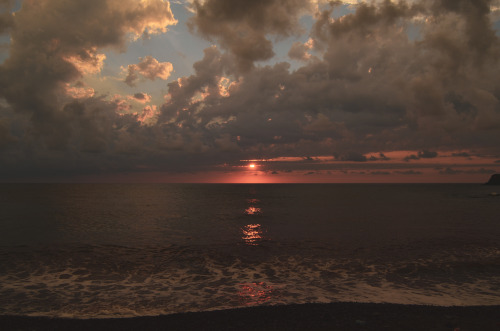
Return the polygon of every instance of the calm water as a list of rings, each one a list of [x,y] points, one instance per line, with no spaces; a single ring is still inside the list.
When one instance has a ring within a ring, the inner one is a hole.
[[[496,188],[480,185],[205,185],[134,185],[86,184],[80,185],[10,184],[0,186],[0,314],[71,316],[84,318],[152,315],[269,304],[346,301],[406,303],[448,305],[500,305],[500,197],[489,195]]]

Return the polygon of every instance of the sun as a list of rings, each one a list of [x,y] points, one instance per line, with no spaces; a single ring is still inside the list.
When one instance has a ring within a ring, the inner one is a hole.
[[[253,169],[257,166],[255,164],[251,164],[250,163],[249,168]]]

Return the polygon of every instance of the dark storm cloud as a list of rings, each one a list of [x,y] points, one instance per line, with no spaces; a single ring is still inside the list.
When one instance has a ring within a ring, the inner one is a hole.
[[[355,152],[347,152],[349,153],[344,153],[339,155],[338,153],[334,153],[334,157],[339,160],[344,161],[364,162],[368,161],[367,157],[362,154]]]
[[[206,90],[210,96],[205,100],[204,104],[209,104],[205,107],[209,107],[214,103],[219,108],[221,97],[218,86],[219,80],[226,72],[231,70],[231,66],[232,60],[229,56],[221,54],[217,47],[213,46],[204,50],[204,58],[194,64],[195,74],[188,77],[184,77],[177,81],[172,82],[168,84],[170,101],[162,106],[160,119],[168,121],[174,118],[180,123],[189,124],[198,120],[193,116],[201,102],[192,103],[192,98]],[[213,115],[210,118],[217,116]]]
[[[196,73],[177,82],[169,84],[170,101],[162,107],[162,120],[174,120],[183,126],[190,125],[211,134],[228,134],[235,143],[257,158],[260,151],[270,157],[289,154],[296,155],[313,153],[318,155],[336,152],[348,153],[354,136],[346,126],[346,120],[355,120],[352,116],[336,109],[335,101],[341,102],[345,90],[335,91],[335,87],[339,87],[343,82],[329,82],[325,76],[326,66],[321,62],[314,63],[295,72],[290,72],[288,63],[279,63],[273,66],[259,67],[235,79],[228,89],[229,95],[223,96],[217,86],[221,76],[235,72],[231,56],[220,52],[213,46],[205,51],[205,58],[195,65]],[[193,97],[202,91],[206,95],[203,101],[193,102]],[[342,140],[346,143],[339,143],[330,139]],[[349,95],[346,102],[353,102]],[[343,121],[340,116],[346,116]],[[365,119],[368,125],[370,119]]]
[[[309,0],[256,0],[252,1],[242,0],[229,1],[223,0],[209,0],[203,1],[194,0],[193,7],[196,13],[190,20],[188,24],[191,29],[205,38],[218,41],[223,48],[227,50],[236,57],[239,68],[243,70],[249,70],[255,61],[270,59],[274,54],[272,41],[267,36],[286,37],[299,31],[300,27],[298,20],[303,12],[313,9]]]
[[[10,131],[8,123],[4,120],[0,120],[0,151],[2,150],[12,143],[16,142],[16,138],[12,136],[11,132]]]
[[[417,160],[424,158],[425,159],[429,159],[436,158],[438,155],[438,153],[433,151],[423,150],[424,151],[419,151],[417,155],[412,154],[405,157],[404,160],[404,161]]]
[[[479,60],[484,60],[484,58],[490,56],[495,53],[498,54],[498,49],[494,49],[493,45],[497,44],[497,38],[491,24],[489,17],[491,5],[495,2],[491,0],[441,0],[435,2],[433,8],[438,13],[437,17],[453,12],[462,16],[465,20],[465,25],[464,29],[466,42],[466,46],[473,51],[473,55]]]
[[[462,157],[466,158],[470,158],[472,156],[468,153],[466,152],[462,152],[460,153],[452,153],[452,156]]]
[[[426,2],[408,4],[385,1],[380,4],[361,4],[354,13],[337,20],[332,20],[329,10],[318,16],[318,21],[313,30],[313,44],[325,50],[323,58],[312,59],[294,72],[287,63],[255,68],[240,75],[233,67],[240,59],[225,45],[230,54],[222,54],[213,47],[202,63],[211,64],[209,69],[185,79],[185,84],[176,82],[170,85],[171,101],[162,108],[164,116],[192,126],[198,125],[207,133],[214,135],[226,134],[242,150],[256,158],[286,155],[344,155],[345,160],[366,161],[365,153],[386,150],[403,150],[414,149],[423,151],[414,159],[434,157],[436,152],[426,151],[431,145],[433,149],[476,148],[496,148],[493,142],[500,137],[494,128],[500,126],[499,106],[496,94],[499,85],[491,72],[498,72],[498,63],[494,62],[489,68],[479,64],[466,46],[456,49],[453,58],[443,44],[467,45],[469,12],[446,10],[445,5],[430,5]],[[225,74],[231,76],[235,83],[228,96],[220,95],[216,86],[218,78]],[[423,34],[416,40],[410,39],[405,31],[409,25],[419,26]],[[202,12],[203,6],[198,4],[199,15],[217,25],[215,16]],[[192,102],[192,96],[203,91],[207,96],[204,101]],[[498,46],[498,39],[489,39],[491,51]],[[457,57],[460,74],[447,72],[450,67],[457,68]],[[436,33],[444,39],[442,44],[435,43]],[[207,2],[203,5],[210,9],[216,2]],[[348,153],[355,153],[363,157],[351,158]],[[294,57],[301,58],[302,48]],[[219,18],[223,27],[226,20]],[[487,12],[481,14],[488,20]],[[482,28],[491,31],[491,26]]]
[[[436,158],[438,155],[438,153],[433,151],[424,150],[419,152],[418,155],[419,158]]]
[[[439,174],[446,175],[468,174],[486,174],[484,175],[496,173],[496,170],[491,169],[479,168],[481,169],[462,170],[458,170],[448,167],[443,170],[439,170]]]
[[[150,98],[147,94],[140,92],[139,93],[135,93],[132,97],[137,100],[143,102],[141,101],[146,101]]]
[[[405,171],[395,171],[395,173],[403,175],[422,175],[423,173],[419,171],[412,170],[409,170]]]
[[[391,174],[391,172],[385,171],[373,171],[369,173],[369,175],[382,176],[392,175]]]
[[[328,75],[330,80],[340,80],[349,87],[343,98],[354,92],[353,102],[336,101],[344,111],[354,114],[358,130],[362,128],[364,118],[370,116],[366,132],[373,135],[378,123],[380,129],[398,129],[400,138],[396,142],[389,131],[378,135],[378,142],[385,141],[389,148],[404,145],[413,149],[426,145],[454,148],[464,145],[491,145],[493,133],[482,129],[486,124],[486,118],[490,118],[491,129],[500,125],[498,113],[498,84],[491,72],[498,74],[498,56],[492,56],[498,52],[498,39],[493,33],[487,10],[476,10],[471,12],[447,7],[445,3],[438,3],[428,7],[426,2],[409,5],[402,2],[396,4],[387,1],[379,5],[361,4],[356,12],[341,19],[332,21],[328,13],[323,13],[313,31],[317,43],[322,43],[326,49],[324,61],[328,63]],[[485,35],[481,48],[475,46],[485,62],[478,62],[476,51],[470,49],[471,35]],[[417,40],[410,40],[404,30],[410,24],[420,26],[422,36]],[[475,8],[475,1],[465,2],[462,6]],[[459,96],[459,102],[449,100],[452,95]],[[471,24],[472,21],[489,22],[489,24]],[[450,134],[457,135],[451,139]]]
[[[413,154],[409,155],[404,158],[404,161],[408,161],[407,162],[411,160],[418,160],[419,158],[419,157]]]
[[[389,158],[385,155],[386,154],[381,153],[379,153],[379,160],[385,161],[389,161],[391,159]]]
[[[315,36],[325,40],[329,40],[332,36],[336,38],[346,34],[350,35],[354,33],[360,36],[371,36],[376,28],[388,28],[399,23],[400,19],[411,18],[425,11],[424,7],[420,5],[410,5],[404,1],[396,3],[389,1],[384,1],[380,4],[372,3],[373,4],[362,3],[356,8],[356,12],[336,20],[331,20],[331,14],[334,8],[325,11],[320,16],[313,29]]]

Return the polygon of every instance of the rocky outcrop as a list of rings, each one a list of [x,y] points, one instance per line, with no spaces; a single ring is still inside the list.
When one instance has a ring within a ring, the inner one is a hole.
[[[485,184],[488,185],[500,185],[500,174],[493,174],[490,178],[490,180]]]

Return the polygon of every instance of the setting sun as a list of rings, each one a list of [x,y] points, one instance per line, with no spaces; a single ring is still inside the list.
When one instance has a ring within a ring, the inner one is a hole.
[[[251,164],[250,163],[249,168],[253,168],[252,169],[256,167],[256,165],[255,164]]]

